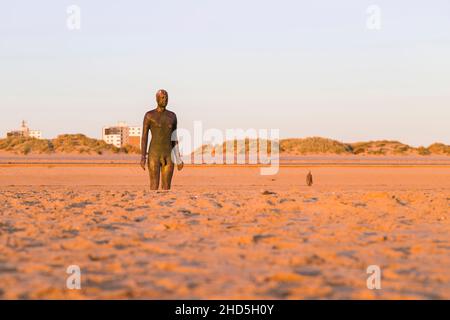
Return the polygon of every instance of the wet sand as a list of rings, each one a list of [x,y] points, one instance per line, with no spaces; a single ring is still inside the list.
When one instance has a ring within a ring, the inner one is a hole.
[[[336,155],[329,154],[317,155],[293,155],[282,153],[279,159],[280,163],[284,165],[388,165],[396,166],[399,165],[441,165],[450,166],[450,156],[442,155],[429,155],[425,156],[411,155]],[[135,164],[140,162],[140,155],[132,154],[105,154],[101,155],[77,154],[32,154],[24,155],[0,152],[0,166],[5,165],[18,164],[27,165],[40,165],[44,164],[55,165],[71,164],[72,165],[100,165],[111,164],[126,165]],[[191,158],[191,164],[198,164],[192,156]],[[189,156],[184,155],[183,158],[186,164]]]
[[[0,166],[0,299],[145,298],[152,299],[231,299],[246,298],[269,299],[394,299],[407,298],[430,299],[450,299],[450,166],[355,167],[349,166],[282,167],[276,176],[260,176],[259,168],[239,167],[187,167],[181,172],[176,172],[172,191],[155,193],[148,190],[147,173],[134,166],[42,166]],[[77,264],[82,269],[81,290],[66,289],[66,267]],[[379,265],[382,271],[381,290],[369,290],[366,285],[368,265]],[[312,168],[315,184],[311,187],[305,187],[305,175]]]

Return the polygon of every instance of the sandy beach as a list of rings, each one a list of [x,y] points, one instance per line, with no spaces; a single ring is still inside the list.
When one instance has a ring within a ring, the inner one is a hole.
[[[450,166],[407,165],[403,166],[282,166],[278,175],[261,176],[257,167],[188,167],[175,174],[172,192],[149,192],[147,173],[133,165],[41,165],[33,166],[19,165],[0,165],[0,298],[7,299],[100,299],[113,298],[152,299],[398,299],[450,299]],[[81,290],[66,289],[66,267],[77,264],[81,269]],[[366,285],[368,265],[379,265],[382,273],[381,290],[369,290]],[[305,186],[305,176],[311,168],[315,183],[312,187]]]

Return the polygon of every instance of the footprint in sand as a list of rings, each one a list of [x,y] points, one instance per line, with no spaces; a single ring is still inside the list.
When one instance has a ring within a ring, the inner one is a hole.
[[[252,241],[257,244],[258,243],[262,240],[275,237],[274,235],[270,234],[258,234],[253,236]]]
[[[60,238],[66,239],[70,238],[74,238],[78,236],[79,235],[79,231],[74,229],[67,229],[62,231],[62,237]]]
[[[100,245],[107,244],[111,241],[107,239],[103,239],[101,240],[96,240],[93,242]]]
[[[408,257],[411,253],[411,248],[409,247],[396,247],[392,248],[392,250],[397,252],[402,253],[404,258]]]
[[[24,248],[31,248],[42,247],[44,246],[44,242],[36,240],[32,238],[26,237],[20,239],[22,242],[21,246]]]
[[[408,204],[408,203],[403,201],[399,199],[394,195],[392,197],[396,202],[398,204],[402,206],[407,206]]]
[[[18,271],[16,267],[12,265],[5,263],[0,263],[0,274],[5,273],[16,273]]]
[[[141,217],[135,217],[134,220],[136,222],[142,222],[146,220],[148,218],[144,216],[139,216]]]
[[[106,255],[88,254],[89,261],[90,260],[95,262],[98,261],[103,261],[115,258],[117,256],[114,254]]]
[[[102,224],[97,226],[98,228],[103,229],[109,231],[115,231],[121,228],[117,226],[112,224]]]
[[[294,202],[297,200],[290,198],[283,198],[279,200],[280,205],[281,203],[290,202]]]
[[[364,203],[360,202],[354,202],[352,205],[355,207],[366,207],[368,206]]]
[[[307,264],[318,265],[322,265],[326,262],[325,259],[316,254],[312,254],[314,255],[308,256],[305,260],[305,261]]]
[[[158,204],[158,205],[168,207],[172,207],[172,206],[174,202],[173,200],[169,200],[167,201],[160,201]]]
[[[291,293],[290,289],[289,291],[289,286],[285,286],[287,285],[282,283],[266,291],[264,294],[268,296],[273,297],[276,299],[284,299],[288,298]]]
[[[25,228],[17,228],[13,225],[9,223],[1,223],[0,221],[0,235],[2,231],[10,234],[26,230]]]
[[[218,202],[214,200],[211,199],[209,200],[212,205],[216,208],[221,208],[224,206]]]
[[[194,217],[199,215],[198,213],[194,213],[189,210],[185,209],[181,209],[179,210],[178,211],[178,212],[183,214],[186,217]]]
[[[97,288],[101,290],[108,291],[116,291],[122,289],[126,288],[125,287],[120,280],[109,280],[97,281],[91,280],[88,278],[86,282],[86,287],[93,288]]]
[[[320,269],[308,266],[302,266],[294,268],[294,272],[299,275],[313,277],[321,275],[322,271],[321,273]]]
[[[414,225],[414,220],[410,219],[400,219],[397,221],[401,224],[408,225]]]
[[[22,202],[22,205],[27,206],[35,206],[41,204],[41,202],[37,201],[26,201]]]
[[[310,198],[308,198],[303,200],[304,203],[316,203],[318,200],[318,198],[314,197]]]
[[[345,251],[341,251],[336,254],[337,256],[342,257],[348,258],[354,261],[359,261],[359,260],[355,255],[357,252],[354,250],[343,250]]]
[[[81,201],[83,202],[72,203],[65,207],[66,210],[68,210],[76,208],[86,208],[86,206],[94,204],[92,202],[88,201]]]

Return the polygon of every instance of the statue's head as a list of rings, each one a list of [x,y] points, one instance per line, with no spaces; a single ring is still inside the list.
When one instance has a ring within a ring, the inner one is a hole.
[[[159,108],[164,108],[167,106],[168,102],[168,94],[166,90],[160,89],[156,94],[156,100]]]

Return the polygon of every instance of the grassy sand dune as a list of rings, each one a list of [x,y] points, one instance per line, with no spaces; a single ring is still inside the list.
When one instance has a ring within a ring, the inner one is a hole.
[[[281,139],[279,143],[280,155],[325,155],[329,154],[340,155],[371,155],[394,156],[421,155],[450,155],[450,146],[442,143],[434,143],[427,147],[413,147],[397,141],[385,140],[362,142],[346,143],[326,138],[318,137],[301,138]],[[205,145],[194,151],[194,154],[213,155],[222,148],[222,153],[225,155],[236,150],[235,153],[240,154],[248,154],[250,149],[255,150],[259,152],[260,148],[267,148],[267,151],[270,155],[271,147],[267,140],[251,140],[247,139],[245,140],[234,141],[234,149],[233,142],[226,142],[221,145]]]
[[[0,151],[17,154],[50,154],[54,153],[77,154],[95,154],[99,155],[107,153],[111,153],[115,154],[120,153],[141,153],[138,148],[128,145],[122,148],[118,148],[103,141],[91,138],[81,134],[63,134],[65,135],[60,135],[55,139],[39,139],[23,137],[11,137],[0,140]]]
[[[278,144],[281,155],[383,155],[387,156],[410,155],[450,155],[450,146],[442,143],[434,143],[427,147],[413,147],[397,141],[384,140],[364,142],[346,143],[322,137],[281,139]],[[63,134],[54,139],[39,139],[20,137],[12,137],[0,140],[0,151],[17,154],[51,154],[55,153],[70,154],[92,154],[96,155],[121,153],[128,154],[140,154],[140,149],[130,145],[120,148],[108,144],[101,140],[93,139],[81,134]],[[245,139],[226,142],[221,145],[210,145],[206,144],[194,151],[193,155],[214,155],[222,148],[223,156],[230,153],[241,154],[248,154],[250,149],[259,151],[266,149],[269,155],[271,151],[271,144],[266,140],[257,140]]]

